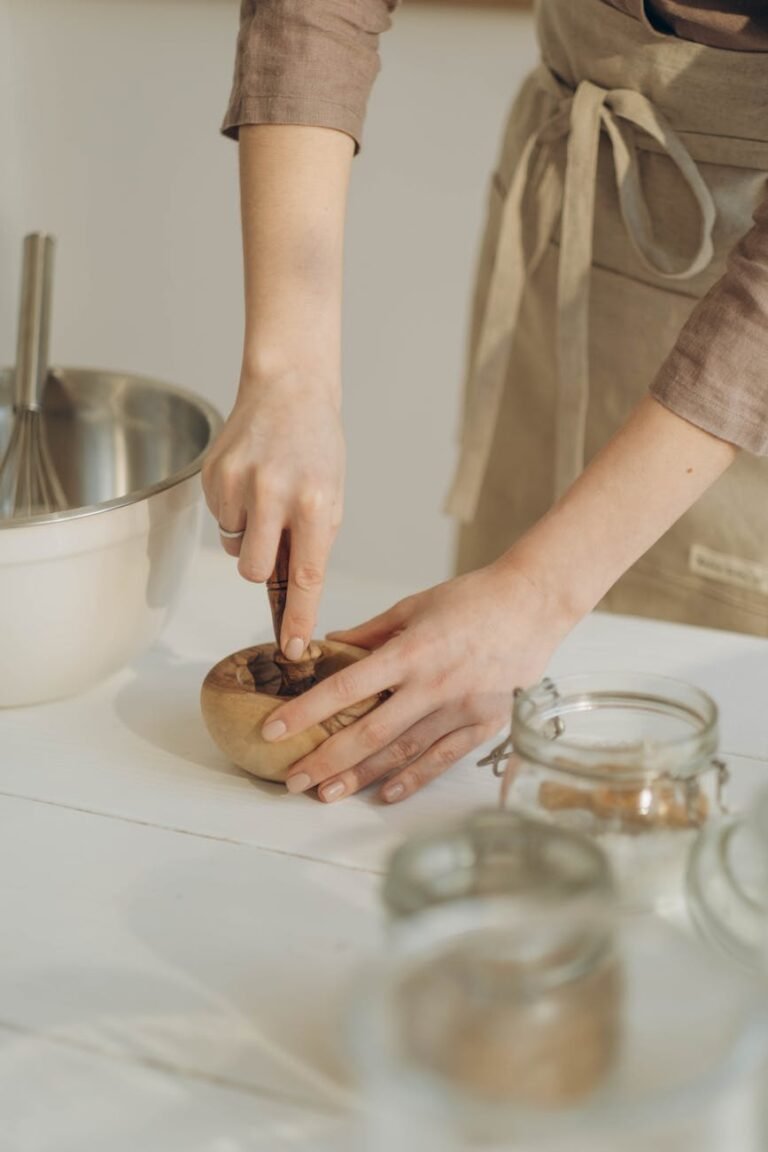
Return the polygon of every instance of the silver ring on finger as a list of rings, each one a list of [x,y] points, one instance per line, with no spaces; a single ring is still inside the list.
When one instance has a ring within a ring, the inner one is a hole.
[[[219,535],[224,539],[239,539],[243,537],[245,533],[245,528],[237,531],[231,531],[224,529],[219,523],[218,527]]]

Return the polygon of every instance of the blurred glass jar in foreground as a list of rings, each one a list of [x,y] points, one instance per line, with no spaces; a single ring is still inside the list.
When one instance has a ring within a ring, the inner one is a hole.
[[[612,878],[607,858],[592,839],[510,810],[486,809],[410,837],[391,856],[382,894],[388,912],[396,919],[420,913],[430,907],[450,901],[495,896],[528,900],[532,903],[560,901],[586,896],[608,900],[614,895]]]
[[[764,792],[748,815],[711,824],[701,832],[692,850],[687,877],[687,898],[691,919],[705,939],[749,969],[768,973],[768,792]]]
[[[390,951],[364,973],[348,1010],[346,1034],[348,1057],[363,1093],[367,1122],[364,1152],[464,1152],[469,1149],[503,1152],[647,1152],[649,1144],[659,1152],[722,1152],[723,1148],[754,1152],[763,1147],[758,1124],[762,1046],[761,990],[669,925],[652,917],[619,920],[605,906],[580,900],[544,907],[497,898],[459,901],[426,910],[395,924]]]
[[[486,809],[410,838],[392,855],[382,894],[397,936],[398,926],[409,919],[416,921],[440,905],[454,908],[454,916],[442,922],[445,933],[455,930],[457,939],[451,948],[446,947],[436,968],[425,964],[414,971],[403,995],[415,1004],[413,1043],[439,1071],[489,1098],[504,1097],[513,1087],[546,1104],[571,1100],[591,1091],[611,1065],[617,1041],[620,974],[615,963],[607,911],[613,906],[613,886],[609,865],[602,851],[586,837],[513,812]],[[490,932],[465,939],[465,927],[476,925],[479,906],[492,911],[491,925],[507,921],[510,927],[502,943]],[[447,1003],[457,1009],[450,1021],[443,1011]]]
[[[717,706],[706,694],[687,684],[654,675],[617,673],[568,676],[555,683],[548,680],[530,691],[515,693],[510,738],[481,762],[504,774],[503,799],[511,807],[592,836],[610,858],[622,903],[634,909],[673,910],[683,905],[684,879],[689,850],[700,828],[723,811],[723,790],[728,770],[716,757],[718,746]]]

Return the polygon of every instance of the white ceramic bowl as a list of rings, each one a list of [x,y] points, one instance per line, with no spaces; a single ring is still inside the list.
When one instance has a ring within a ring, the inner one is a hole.
[[[156,381],[130,375],[82,369],[52,369],[46,385],[44,407],[51,457],[72,508],[68,511],[20,520],[0,520],[0,706],[26,705],[75,694],[130,662],[157,639],[173,608],[198,538],[201,495],[199,473],[205,453],[222,422],[213,407],[191,394]],[[11,370],[0,372],[0,453],[4,450],[11,428]]]

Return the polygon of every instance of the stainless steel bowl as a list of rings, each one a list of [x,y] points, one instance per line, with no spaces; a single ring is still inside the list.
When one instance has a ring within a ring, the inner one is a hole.
[[[0,706],[27,704],[73,694],[128,663],[157,638],[170,614],[198,537],[200,502],[199,473],[204,456],[222,422],[211,405],[189,393],[154,380],[127,374],[86,369],[61,368],[50,371],[45,390],[44,407],[51,456],[71,507],[68,511],[0,522]],[[10,435],[12,370],[0,370],[0,453]]]

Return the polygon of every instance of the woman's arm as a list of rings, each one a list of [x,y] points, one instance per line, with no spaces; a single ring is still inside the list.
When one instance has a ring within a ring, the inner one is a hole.
[[[223,540],[228,553],[240,556],[239,570],[248,580],[265,581],[272,571],[281,531],[289,527],[292,537],[290,581],[281,642],[289,658],[299,658],[312,635],[329,551],[343,511],[344,447],[340,415],[340,342],[344,216],[354,141],[342,131],[315,127],[262,125],[240,129],[240,159],[245,285],[245,333],[242,369],[235,405],[203,469],[203,481],[208,504],[219,525],[231,532],[246,528],[242,541]]]
[[[646,398],[555,507],[494,564],[404,600],[384,614],[354,629],[333,634],[335,639],[378,649],[354,668],[329,679],[270,715],[264,738],[282,739],[326,718],[345,706],[391,687],[396,691],[381,707],[326,742],[293,767],[287,781],[288,790],[299,793],[319,784],[320,799],[334,801],[388,775],[380,796],[390,803],[407,797],[507,724],[512,689],[536,682],[562,639],[615,581],[715,481],[733,460],[737,449],[668,411],[653,398]]]
[[[395,0],[356,0],[352,5],[333,0],[242,0],[234,79],[222,131],[239,140],[246,307],[243,366],[235,405],[203,471],[208,506],[226,531],[246,530],[242,542],[221,539],[228,552],[240,556],[240,573],[250,580],[263,581],[271,573],[282,528],[290,528],[292,538],[290,583],[280,645],[289,658],[299,658],[313,632],[329,550],[343,511],[344,448],[340,418],[340,331],[343,227],[351,158],[360,141],[368,96],[379,67],[378,38],[388,27]]]
[[[272,126],[246,126],[240,133],[240,178],[245,290],[245,333],[241,389],[254,387],[253,382],[300,368],[325,381],[327,397],[339,401],[343,242],[346,205],[354,141],[342,132],[316,127]]]
[[[732,463],[738,449],[671,412],[650,396],[640,403],[626,424],[618,431],[554,508],[514,545],[498,563],[525,571],[531,580],[546,593],[560,601],[560,612],[567,621],[576,622],[593,608],[618,578],[670,528]]]

